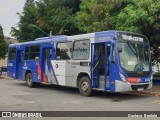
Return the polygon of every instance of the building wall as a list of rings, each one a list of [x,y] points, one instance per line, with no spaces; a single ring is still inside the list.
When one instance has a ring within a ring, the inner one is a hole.
[[[7,55],[5,59],[1,59],[0,62],[0,67],[5,66],[3,65],[7,65]]]

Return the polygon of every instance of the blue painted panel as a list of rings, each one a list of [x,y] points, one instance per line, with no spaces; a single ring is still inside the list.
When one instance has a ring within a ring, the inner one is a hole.
[[[25,69],[24,72],[26,73],[27,70],[30,70],[32,74],[33,82],[40,82],[40,79],[38,79],[38,66],[39,60],[29,60],[24,62],[25,66],[24,65]]]
[[[16,69],[17,69],[16,72],[16,79],[19,79],[24,80],[23,77],[22,73],[23,73],[24,59],[24,50],[17,50],[17,53],[16,57],[17,55],[16,64],[17,64]]]
[[[15,79],[16,79],[16,66],[15,68],[16,64],[16,60],[8,60],[7,71],[7,76],[12,78]]]

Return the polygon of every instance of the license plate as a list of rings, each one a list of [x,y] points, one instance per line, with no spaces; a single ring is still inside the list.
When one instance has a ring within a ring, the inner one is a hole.
[[[143,91],[145,89],[143,88],[138,88],[137,91]]]

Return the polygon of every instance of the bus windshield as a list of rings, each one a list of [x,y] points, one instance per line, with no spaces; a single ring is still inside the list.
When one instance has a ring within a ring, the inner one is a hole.
[[[119,53],[120,57],[120,63],[121,67],[127,71],[136,72],[141,71],[141,72],[145,71],[149,71],[149,46],[146,44],[139,44],[128,42],[122,42],[120,43],[122,46],[122,52]]]
[[[123,70],[125,70],[127,72],[149,72],[150,68],[149,69],[150,63],[150,51],[149,44],[147,40],[144,36],[125,35],[126,36],[121,35],[121,37],[119,39],[118,46],[121,46],[121,52],[119,52],[120,64]]]

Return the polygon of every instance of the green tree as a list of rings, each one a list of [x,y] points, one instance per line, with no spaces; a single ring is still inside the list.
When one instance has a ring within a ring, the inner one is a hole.
[[[50,31],[50,29],[53,33],[54,34],[58,33],[61,29],[65,29],[69,32],[64,34],[69,34],[69,35],[73,34],[77,34],[79,32],[78,28],[75,27],[75,23],[74,18],[75,13],[79,10],[79,0],[46,0],[42,0],[38,2],[37,3],[37,19],[38,17],[37,25],[43,28],[47,31]]]
[[[79,29],[85,32],[90,32],[101,31],[105,30],[114,29],[122,31],[127,31],[140,33],[146,35],[148,38],[152,47],[154,48],[154,52],[153,59],[156,60],[160,61],[160,51],[158,47],[160,46],[160,17],[160,1],[158,0],[147,0],[143,1],[137,0],[82,0],[82,2],[80,6],[80,10],[81,11],[77,12],[76,18],[76,22]]]
[[[80,0],[82,1],[80,6],[80,10],[81,11],[77,12],[77,16],[75,17],[76,21],[76,23],[79,29],[85,32],[89,32],[98,31],[104,30],[102,29],[108,26],[107,25],[104,20],[106,18],[105,11],[105,4],[99,2],[99,0]]]
[[[160,1],[158,0],[148,0],[142,1],[136,0],[132,0],[132,4],[129,4],[123,9],[121,11],[118,15],[116,19],[116,26],[115,28],[119,30],[123,30],[128,31],[140,33],[146,35],[148,38],[152,47],[154,48],[154,52],[153,59],[157,61],[160,61],[159,59],[160,53],[159,49],[160,43],[160,8]]]
[[[35,39],[36,38],[44,36],[46,36],[46,34],[45,34],[33,26],[31,25],[36,25],[37,20],[36,15],[37,10],[36,6],[34,2],[34,0],[26,0],[26,2],[24,6],[23,12],[22,14],[18,13],[20,20],[16,27],[12,27],[11,33],[13,37],[14,36],[21,42],[27,41],[31,41]]]
[[[25,8],[34,4],[34,0],[26,0],[24,7],[25,5]]]
[[[51,30],[53,33],[53,35],[57,34],[65,34],[70,35],[79,33],[79,29],[76,27],[75,26],[75,22],[74,18],[75,14],[79,9],[79,0],[40,0],[35,2],[34,0],[26,0],[26,2],[24,6],[23,13],[21,14],[19,14],[20,20],[17,26],[16,27],[12,27],[11,34],[16,37],[21,42],[26,41],[30,41],[35,39],[36,38],[40,37],[47,36],[46,34],[35,27],[32,26],[34,25],[41,29],[47,33],[49,34]],[[67,32],[65,31],[66,29],[67,31]]]
[[[80,10],[77,14],[75,18],[76,19],[76,23],[79,29],[85,32],[93,32],[106,30],[111,29],[115,29],[115,21],[116,17],[119,13],[127,4],[131,2],[132,1],[124,0],[80,0],[82,1],[80,6]]]
[[[4,39],[3,29],[0,24],[0,59],[5,58],[5,54],[6,56],[8,46],[5,40]]]

